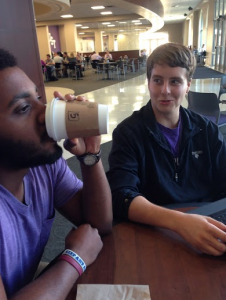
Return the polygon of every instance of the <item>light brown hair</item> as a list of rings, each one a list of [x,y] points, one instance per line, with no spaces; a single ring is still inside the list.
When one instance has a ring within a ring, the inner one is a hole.
[[[196,65],[196,61],[195,57],[191,51],[186,47],[183,45],[175,43],[168,43],[161,45],[154,50],[148,58],[147,63],[147,78],[149,83],[151,77],[152,71],[155,65],[155,64],[160,65],[167,65],[171,67],[181,67],[186,69],[187,71],[187,79],[189,83],[192,79],[195,69]]]

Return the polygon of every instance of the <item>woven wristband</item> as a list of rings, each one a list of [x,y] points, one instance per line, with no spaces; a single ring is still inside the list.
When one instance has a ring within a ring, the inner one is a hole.
[[[77,271],[80,277],[82,275],[83,271],[82,267],[77,263],[74,259],[67,255],[63,255],[63,253],[59,258],[59,260],[63,260],[66,261],[74,267]]]
[[[86,269],[86,265],[84,261],[83,261],[81,257],[71,250],[67,249],[63,252],[63,255],[67,255],[72,258],[82,267],[83,271],[83,273]]]

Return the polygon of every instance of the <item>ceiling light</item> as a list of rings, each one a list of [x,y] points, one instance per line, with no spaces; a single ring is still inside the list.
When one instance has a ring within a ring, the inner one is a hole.
[[[128,22],[122,21],[124,22],[119,22],[120,24],[124,24]]]
[[[137,18],[140,20],[144,19],[146,18]]]
[[[134,29],[137,30],[142,30],[140,29]]]
[[[143,23],[139,22],[138,23],[134,23],[134,25],[141,25]]]
[[[102,15],[109,15],[113,13],[111,11],[107,11],[105,12],[101,12]]]
[[[84,26],[80,28],[85,29],[90,28],[87,26]]]
[[[83,25],[81,24],[77,24],[76,27],[81,27]]]
[[[103,6],[95,6],[91,7],[91,9],[96,10],[101,9],[105,9],[105,7]]]
[[[141,22],[138,20],[134,20],[131,22]]]
[[[72,15],[68,14],[70,15],[61,15],[62,18],[72,18],[74,16]]]
[[[109,22],[104,22],[101,24],[105,25],[112,24]]]
[[[112,27],[116,26],[112,24],[111,25],[107,25],[108,27]]]
[[[123,32],[125,30],[120,30],[118,31]]]
[[[84,33],[78,33],[81,35],[86,34]]]

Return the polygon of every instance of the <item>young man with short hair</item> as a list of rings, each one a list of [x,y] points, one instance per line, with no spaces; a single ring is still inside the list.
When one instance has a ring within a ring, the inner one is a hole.
[[[183,45],[172,43],[167,43],[156,48],[147,60],[147,75],[150,100],[146,105],[119,124],[113,133],[113,143],[109,159],[109,167],[108,178],[112,192],[114,217],[151,225],[168,229],[175,231],[193,246],[201,252],[213,255],[222,255],[226,250],[226,226],[219,222],[209,217],[183,213],[178,211],[168,209],[163,207],[172,204],[213,201],[223,198],[226,194],[226,144],[218,129],[217,125],[197,114],[182,107],[181,103],[189,90],[193,74],[195,70],[195,58],[191,51]]]

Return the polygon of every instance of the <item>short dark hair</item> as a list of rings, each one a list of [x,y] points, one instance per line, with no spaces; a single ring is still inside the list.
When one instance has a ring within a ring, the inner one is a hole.
[[[8,51],[4,49],[0,48],[0,71],[10,67],[14,67],[17,66],[17,60],[16,60],[15,56]]]
[[[188,48],[183,45],[175,43],[167,43],[159,46],[152,52],[147,61],[147,77],[148,81],[150,80],[153,68],[154,68],[155,64],[159,65],[163,65],[165,64],[171,67],[181,67],[186,69],[187,71],[187,80],[190,82],[192,79],[195,70],[196,64],[195,56],[193,54]]]

